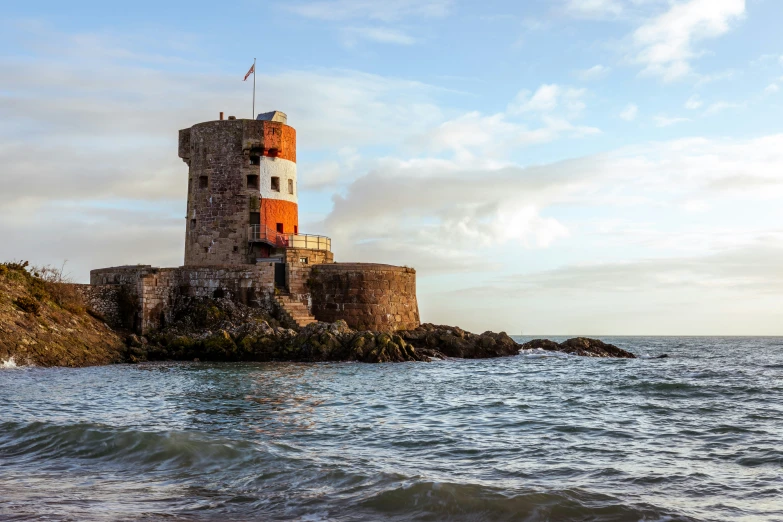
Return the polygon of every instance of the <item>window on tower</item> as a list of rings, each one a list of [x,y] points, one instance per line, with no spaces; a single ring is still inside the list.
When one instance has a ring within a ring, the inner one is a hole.
[[[248,158],[250,159],[250,165],[260,165],[260,156],[256,155],[252,155]]]
[[[207,176],[200,176],[199,179],[199,188],[204,189],[208,188],[209,184],[209,177]]]
[[[271,177],[271,190],[273,191],[280,192],[280,178],[278,177]]]
[[[258,190],[259,188],[259,175],[247,175],[247,189],[251,190]]]
[[[288,190],[289,194],[294,194],[294,183],[292,179],[289,179],[288,182]]]

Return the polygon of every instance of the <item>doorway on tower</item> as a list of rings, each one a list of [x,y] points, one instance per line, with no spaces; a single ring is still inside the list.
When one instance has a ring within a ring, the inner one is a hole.
[[[274,264],[275,269],[274,280],[275,288],[285,291],[286,289],[286,264],[282,262],[278,262]]]
[[[261,234],[260,225],[261,222],[260,217],[260,212],[250,212],[250,216],[249,223],[251,226],[251,234],[257,236],[251,239],[259,239]]]
[[[283,223],[277,223],[276,225],[276,229],[279,234],[284,234]]]

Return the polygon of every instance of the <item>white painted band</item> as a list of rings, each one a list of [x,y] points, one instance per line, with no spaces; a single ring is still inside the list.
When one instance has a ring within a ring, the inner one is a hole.
[[[296,163],[285,159],[262,156],[260,159],[260,195],[262,198],[288,201],[293,203],[297,203],[298,190],[297,183],[297,174]],[[273,190],[272,178],[276,176],[279,180],[279,191]],[[293,188],[293,194],[289,189]],[[289,180],[293,182],[290,185]]]

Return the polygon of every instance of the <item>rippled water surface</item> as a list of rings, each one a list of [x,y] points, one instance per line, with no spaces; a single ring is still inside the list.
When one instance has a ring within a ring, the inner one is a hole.
[[[783,520],[783,338],[612,338],[605,339],[640,355],[670,354],[668,359],[607,360],[532,354],[493,360],[390,364],[157,364],[76,369],[0,368],[0,519],[5,520],[504,520],[665,521],[674,520]]]

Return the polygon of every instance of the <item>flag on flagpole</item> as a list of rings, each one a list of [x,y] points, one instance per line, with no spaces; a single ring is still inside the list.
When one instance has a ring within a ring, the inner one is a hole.
[[[246,81],[248,77],[252,74],[255,74],[255,62],[248,71],[244,77],[243,81]]]

